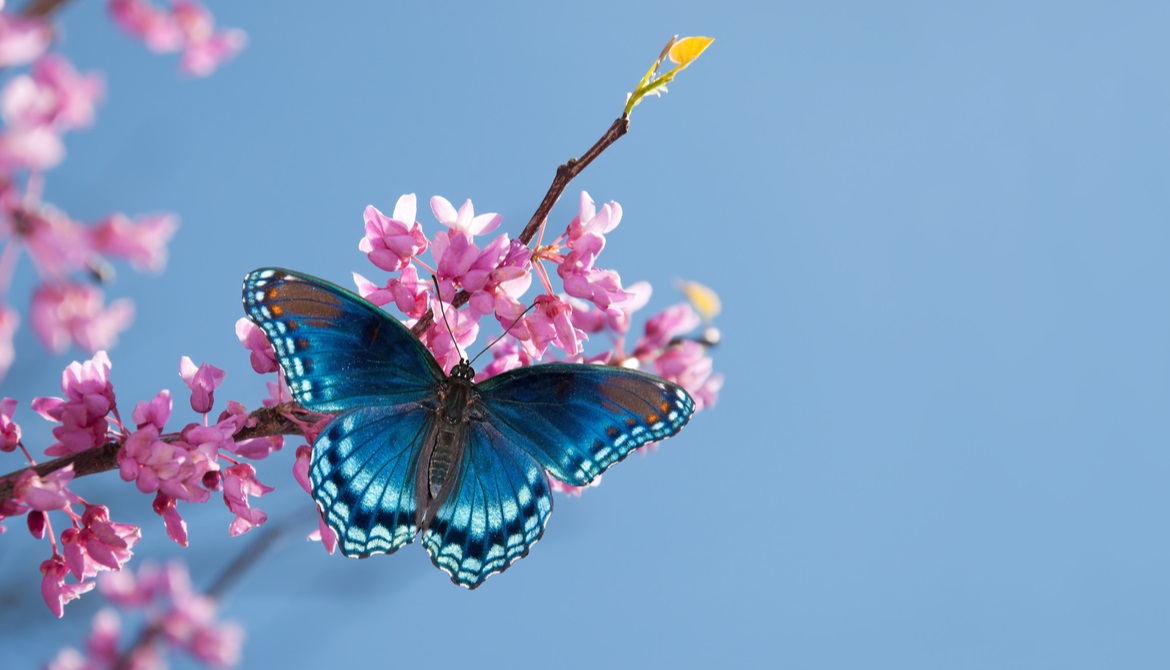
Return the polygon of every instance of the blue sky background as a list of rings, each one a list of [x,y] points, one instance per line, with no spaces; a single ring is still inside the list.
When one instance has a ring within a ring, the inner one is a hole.
[[[280,3],[212,3],[220,22],[249,32],[248,50],[207,81],[178,78],[174,58],[153,56],[103,19],[104,3],[83,2],[65,11],[62,50],[82,68],[102,68],[110,91],[94,128],[68,137],[68,161],[49,175],[46,198],[78,217],[172,209],[184,220],[166,273],[157,279],[122,271],[110,293],[136,299],[139,318],[111,356],[122,406],[178,386],[178,357],[214,362],[230,374],[218,397],[258,404],[264,390],[233,334],[243,274],[274,263],[347,283],[351,270],[374,273],[357,246],[367,203],[389,212],[400,193],[437,194],[505,215],[502,230],[520,231],[560,163],[588,147],[620,112],[625,96],[671,34],[706,34],[717,42],[663,97],[635,109],[632,131],[583,174],[553,214],[555,227],[571,218],[580,189],[625,210],[601,263],[656,286],[652,311],[673,303],[675,278],[699,280],[721,292],[725,343],[713,355],[727,381],[719,403],[650,457],[629,459],[580,499],[558,498],[546,536],[527,558],[474,593],[453,586],[418,546],[358,563],[299,540],[314,524],[308,501],[290,476],[292,448],[258,465],[261,479],[279,488],[258,505],[295,529],[226,599],[223,613],[246,624],[245,667],[442,666],[916,668],[1163,668],[1170,662],[1170,510],[1168,254],[1170,250],[1170,6],[1157,2],[801,3]],[[16,522],[0,542],[0,645],[15,667],[37,665],[63,644],[79,644],[101,599],[87,595],[57,622],[40,600],[38,564],[49,552]],[[136,560],[182,554],[205,585],[248,543],[225,537],[230,515],[219,503],[186,508],[193,548],[177,551],[142,497],[112,473],[78,483],[81,494],[110,504],[116,519],[145,525]],[[23,399],[56,394],[61,367],[80,354],[47,359],[24,331],[16,364],[0,391]],[[41,421],[25,408],[19,415],[34,441]],[[32,271],[25,263],[15,296],[28,295]]]

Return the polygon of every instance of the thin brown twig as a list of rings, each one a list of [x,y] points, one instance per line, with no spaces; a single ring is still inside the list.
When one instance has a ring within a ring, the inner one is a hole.
[[[629,130],[629,117],[624,115],[614,121],[600,139],[579,158],[572,158],[558,167],[553,181],[532,217],[520,234],[517,239],[527,246],[535,236],[541,225],[570,182],[606,149]],[[419,338],[430,326],[433,320],[433,311],[429,309],[410,330]],[[470,295],[467,291],[461,290],[452,298],[451,307],[457,309],[468,302]]]

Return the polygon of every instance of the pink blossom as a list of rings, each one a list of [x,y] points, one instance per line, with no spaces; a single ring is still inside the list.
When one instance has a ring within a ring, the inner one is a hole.
[[[74,476],[73,463],[42,476],[38,476],[32,469],[25,470],[18,478],[14,489],[14,498],[34,510],[45,511],[62,510],[79,501],[77,496],[67,488]]]
[[[493,361],[485,366],[479,372],[476,377],[476,382],[481,382],[500,373],[533,364],[533,360],[517,342],[504,340],[492,348]]]
[[[196,76],[208,76],[222,63],[234,57],[246,44],[246,36],[243,31],[236,29],[215,30],[211,14],[201,5],[191,0],[172,0],[172,12],[185,38],[185,45],[180,67],[185,73]]]
[[[232,466],[223,472],[224,501],[231,512],[237,516],[229,528],[229,535],[236,536],[264,523],[267,518],[267,514],[249,507],[248,496],[261,496],[274,490],[258,481],[255,476],[255,469],[249,464],[241,463]]]
[[[138,270],[160,271],[165,265],[167,256],[167,245],[179,226],[176,215],[165,213],[144,215],[133,220],[121,213],[114,213],[99,221],[88,230],[90,247],[100,253],[127,259]]]
[[[111,363],[105,351],[98,351],[92,359],[84,363],[72,362],[63,373],[61,386],[67,398],[34,398],[32,408],[45,418],[63,424],[53,428],[53,435],[59,441],[45,450],[46,455],[58,456],[76,453],[106,443],[109,427],[106,417],[116,404],[113,388],[108,379]]]
[[[432,211],[437,220],[444,225],[463,234],[469,240],[474,236],[488,233],[495,229],[502,222],[502,216],[497,213],[489,213],[475,216],[471,199],[467,199],[457,212],[450,202],[441,196],[434,196],[430,201]]]
[[[637,345],[636,352],[647,352],[664,348],[674,339],[693,330],[700,325],[701,321],[699,316],[689,304],[681,303],[666,309],[647,320],[644,327],[644,335]]]
[[[44,172],[60,164],[65,154],[65,148],[58,131],[48,126],[11,126],[0,132],[0,169],[5,171],[24,170],[36,172]]]
[[[530,314],[521,320],[529,337],[523,341],[529,355],[538,360],[542,358],[549,343],[555,345],[570,355],[574,355],[580,352],[583,340],[587,339],[585,333],[572,324],[572,307],[567,301],[555,296],[543,294],[536,297],[536,306]]]
[[[145,0],[109,0],[109,8],[114,21],[128,33],[143,40],[150,50],[162,53],[175,51],[183,47],[184,35],[173,15],[169,12],[158,9]]]
[[[461,281],[480,255],[480,249],[471,241],[470,237],[451,231],[441,231],[434,235],[431,251],[437,262],[436,269],[440,279]]]
[[[72,573],[79,580],[93,577],[101,570],[119,570],[132,556],[132,547],[142,538],[139,527],[130,524],[116,523],[109,520],[108,507],[97,505],[88,505],[82,516],[82,528],[67,528],[61,536],[65,557]]]
[[[169,497],[194,502],[204,502],[211,496],[202,483],[206,474],[218,470],[218,450],[223,441],[222,433],[214,428],[190,424],[181,434],[181,439],[170,441],[160,439],[158,427],[148,423],[130,435],[118,453],[119,473],[124,481],[135,481],[139,490],[144,493],[159,491]]]
[[[210,13],[202,6],[190,0],[173,0],[170,12],[157,9],[144,0],[110,0],[109,5],[114,20],[128,33],[143,40],[151,50],[158,52],[184,51],[180,66],[185,73],[197,76],[208,76],[223,62],[231,58],[242,49],[246,42],[246,36],[242,31],[235,29],[216,31]]]
[[[442,369],[449,371],[463,357],[462,350],[475,341],[479,331],[478,321],[465,310],[456,310],[436,299],[432,306],[435,315],[433,323],[424,335],[425,343],[432,352]],[[452,331],[446,329],[449,321]]]
[[[52,38],[52,32],[47,22],[41,19],[24,17],[8,13],[0,14],[0,67],[6,68],[31,63],[42,55],[48,47]]]
[[[250,351],[250,362],[254,371],[261,374],[273,372],[279,369],[275,357],[275,353],[265,334],[249,318],[243,317],[236,322],[235,328],[237,337],[243,346]]]
[[[712,372],[713,364],[704,347],[699,343],[687,339],[667,348],[654,362],[657,374],[664,379],[678,383],[695,399],[696,411],[711,407],[715,404],[723,382],[723,376]]]
[[[430,282],[420,281],[416,268],[412,265],[406,265],[401,271],[398,277],[391,278],[384,287],[379,287],[358,273],[353,273],[355,283],[361,296],[376,305],[383,306],[393,302],[397,308],[411,319],[419,319],[425,312],[428,305]]]
[[[13,419],[18,402],[12,398],[3,398],[0,402],[0,451],[13,452],[21,439],[21,428]]]
[[[224,371],[214,366],[204,363],[197,367],[189,357],[183,356],[180,362],[180,376],[191,390],[191,406],[194,411],[201,414],[209,412],[214,402],[214,391],[223,381],[226,375]]]
[[[612,201],[604,205],[600,211],[596,210],[594,202],[587,192],[582,191],[579,203],[579,214],[570,223],[566,232],[568,247],[579,252],[587,262],[585,267],[590,267],[605,245],[605,234],[612,231],[620,223],[622,212],[620,205]]]
[[[164,523],[168,537],[183,547],[188,546],[187,525],[178,512],[176,500],[162,493],[158,493],[153,503],[153,508],[156,513],[163,517]]]
[[[66,603],[93,589],[96,585],[92,581],[69,585],[65,584],[65,578],[69,571],[63,557],[55,553],[51,558],[42,563],[40,568],[43,575],[42,588],[42,595],[50,610],[60,619],[63,615],[63,608]]]
[[[390,272],[399,270],[410,264],[412,258],[426,250],[428,243],[419,223],[415,220],[416,212],[416,199],[414,194],[408,194],[400,197],[395,207],[393,217],[388,217],[373,206],[367,206],[364,213],[366,234],[359,243],[359,249],[364,252],[375,266]]]
[[[529,289],[532,280],[531,269],[531,250],[517,240],[509,240],[508,235],[501,235],[491,242],[480,254],[462,280],[465,289],[471,292],[468,308],[480,315],[496,312],[503,324],[507,314],[516,315],[524,310],[518,299]],[[511,325],[510,319],[503,326],[507,327]]]
[[[273,407],[292,401],[291,393],[282,375],[278,382],[266,382],[266,386],[269,393],[268,397],[263,401],[263,405],[267,407]]]
[[[108,607],[104,607],[94,616],[91,633],[86,643],[86,649],[92,659],[98,663],[112,666],[119,657],[119,643],[122,629],[121,620],[116,611]]]
[[[163,429],[170,416],[172,408],[172,403],[169,390],[163,389],[150,402],[139,401],[132,413],[132,419],[139,429],[148,424],[155,426],[159,430]]]
[[[11,125],[23,127],[44,126],[53,126],[61,130],[68,130],[92,125],[95,105],[104,93],[104,85],[99,73],[79,74],[67,60],[57,55],[48,55],[36,62],[30,75],[15,76],[5,85],[0,103],[5,120]]]
[[[58,284],[42,284],[34,293],[31,311],[31,327],[46,348],[55,353],[61,353],[72,343],[90,352],[112,347],[117,341],[118,334],[127,327],[133,318],[134,310],[132,302],[124,298],[115,301],[104,308],[102,291],[97,286],[70,282],[63,282]]]

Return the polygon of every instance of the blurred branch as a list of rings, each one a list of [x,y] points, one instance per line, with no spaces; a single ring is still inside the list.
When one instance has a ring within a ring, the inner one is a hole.
[[[68,3],[70,0],[33,0],[22,8],[20,13],[27,17],[45,18],[55,12]]]

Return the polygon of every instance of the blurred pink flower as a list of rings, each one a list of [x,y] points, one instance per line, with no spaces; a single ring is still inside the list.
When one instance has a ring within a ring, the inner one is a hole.
[[[4,129],[0,134],[0,170],[8,172],[16,170],[24,170],[36,172],[43,172],[57,166],[64,159],[65,149],[58,131],[48,126],[13,126]]]
[[[664,379],[677,383],[690,393],[695,401],[697,411],[714,406],[723,383],[723,375],[713,373],[713,364],[704,347],[699,343],[689,340],[684,340],[667,348],[654,361],[656,373]]]
[[[153,51],[162,53],[176,51],[183,47],[184,35],[173,15],[169,12],[156,8],[148,0],[109,0],[109,7],[113,20],[128,33],[144,41],[147,47]]]
[[[119,333],[130,325],[134,314],[133,302],[125,298],[116,300],[107,307],[103,305],[103,295],[101,289],[94,285],[69,282],[43,284],[34,292],[30,318],[33,331],[45,347],[54,353],[61,353],[72,343],[89,352],[110,348],[116,344]]]
[[[232,58],[246,45],[247,39],[245,33],[238,29],[227,29],[216,31],[211,14],[201,5],[191,0],[172,0],[172,11],[176,21],[185,38],[184,51],[179,65],[185,73],[196,76],[207,76],[213,73],[220,64]]]
[[[15,358],[15,351],[13,339],[20,322],[19,312],[0,304],[0,380],[2,380]]]
[[[3,398],[0,402],[0,451],[13,452],[21,439],[21,428],[13,419],[18,402],[12,398]]]
[[[25,17],[3,12],[0,16],[0,68],[23,65],[34,61],[46,51],[52,39],[52,32],[48,23],[41,19]]]
[[[0,108],[7,123],[18,127],[50,126],[62,131],[92,126],[96,104],[104,94],[104,84],[99,73],[79,74],[68,60],[56,54],[50,54],[37,61],[28,75],[21,75],[8,80],[0,97]]]
[[[145,215],[133,220],[121,213],[115,213],[104,218],[88,229],[90,247],[99,253],[127,259],[138,270],[159,271],[165,266],[167,255],[167,245],[178,227],[178,218],[172,214],[164,213]]]

